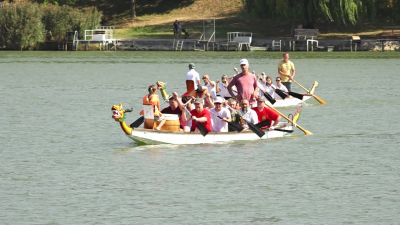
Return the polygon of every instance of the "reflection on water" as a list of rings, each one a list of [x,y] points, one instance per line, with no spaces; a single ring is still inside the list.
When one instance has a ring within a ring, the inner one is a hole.
[[[128,122],[137,119],[141,108],[140,102],[149,84],[159,80],[168,82],[168,91],[183,92],[187,63],[194,61],[200,74],[208,73],[215,80],[223,74],[231,74],[240,57],[249,57],[251,70],[275,74],[280,53],[272,56],[265,53],[209,53],[132,52],[116,53],[34,52],[24,53],[6,52],[0,54],[0,102],[1,106],[0,129],[1,152],[0,163],[0,217],[3,224],[114,224],[116,220],[121,224],[270,224],[395,224],[399,219],[399,165],[398,137],[400,126],[395,120],[399,107],[396,89],[400,84],[398,77],[400,65],[397,59],[312,59],[292,57],[297,69],[297,80],[308,87],[316,79],[320,85],[315,92],[329,103],[323,106],[312,100],[304,106],[299,124],[315,134],[305,137],[300,130],[292,137],[270,140],[212,145],[149,145],[141,146],[134,143],[122,133],[119,126],[111,117],[111,105],[122,102],[135,110],[126,116]],[[291,113],[293,109],[281,109],[285,113]],[[294,91],[303,92],[296,85]]]

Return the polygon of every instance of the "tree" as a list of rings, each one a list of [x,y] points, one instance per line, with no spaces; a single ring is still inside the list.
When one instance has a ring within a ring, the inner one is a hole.
[[[131,0],[131,16],[132,18],[136,18],[136,0]]]

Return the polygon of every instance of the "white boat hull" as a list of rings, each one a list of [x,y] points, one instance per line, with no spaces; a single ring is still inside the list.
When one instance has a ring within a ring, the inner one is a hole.
[[[128,135],[127,136],[137,142],[143,144],[177,144],[177,145],[216,143],[222,143],[236,141],[250,141],[264,139],[277,138],[286,136],[291,134],[287,132],[277,131],[265,131],[265,135],[261,138],[257,136],[254,132],[250,131],[237,132],[219,133],[215,133],[211,132],[204,136],[199,133],[172,132],[166,131],[158,131],[149,129],[137,128],[132,131],[132,134]],[[282,129],[293,131],[293,126],[287,126]]]
[[[276,102],[271,106],[278,108],[286,107],[295,106],[308,100],[312,97],[310,96],[304,96],[302,100],[293,97],[289,98],[276,100]]]

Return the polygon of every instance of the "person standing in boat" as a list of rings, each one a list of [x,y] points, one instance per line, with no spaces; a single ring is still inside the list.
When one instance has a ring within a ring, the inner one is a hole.
[[[248,126],[246,122],[242,120],[246,120],[248,123],[257,124],[258,122],[258,118],[257,114],[254,110],[250,108],[249,100],[245,99],[243,99],[241,103],[241,108],[239,113],[241,114],[241,126],[242,124],[243,128],[248,129]]]
[[[285,52],[284,54],[283,52],[283,58],[281,62],[279,63],[278,68],[278,72],[280,77],[282,81],[282,84],[286,86],[287,90],[291,91],[291,83],[294,78],[296,73],[294,64],[293,62],[289,60],[289,53]]]
[[[192,119],[191,130],[192,132],[199,128],[197,128],[197,124],[200,123],[206,128],[208,132],[211,132],[211,115],[209,110],[205,108],[204,107],[204,100],[201,98],[196,98],[194,102],[195,108],[191,111],[190,111]]]
[[[218,96],[214,101],[214,108],[210,109],[211,117],[211,121],[212,131],[215,132],[228,132],[228,124],[231,120],[231,116],[230,112],[227,108],[223,107],[223,105],[225,101],[223,97]]]
[[[183,95],[189,95],[194,96],[195,94],[195,90],[196,90],[200,87],[201,87],[200,77],[199,73],[195,70],[195,64],[193,63],[189,63],[188,68],[189,66],[189,70],[186,75],[186,93]]]
[[[241,59],[240,62],[240,66],[242,70],[242,72],[234,76],[227,87],[228,90],[231,96],[236,98],[239,102],[242,102],[242,100],[254,101],[255,94],[257,86],[257,79],[255,75],[249,71],[249,63],[247,59]],[[236,87],[237,91],[237,96],[233,91],[233,87]]]
[[[265,126],[262,126],[261,129],[272,129],[276,126],[278,125],[280,116],[277,112],[270,108],[265,105],[266,98],[263,96],[262,96],[257,99],[257,107],[253,108],[257,115],[259,123],[261,123],[265,121]]]

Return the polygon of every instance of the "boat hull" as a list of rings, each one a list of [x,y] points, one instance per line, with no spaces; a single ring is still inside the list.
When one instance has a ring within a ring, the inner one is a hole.
[[[276,100],[276,101],[273,105],[273,107],[277,108],[288,107],[295,106],[301,103],[305,102],[311,98],[311,96],[304,96],[302,100],[293,97],[289,98]]]
[[[206,136],[203,136],[199,133],[172,132],[166,131],[159,131],[148,129],[139,128],[133,130],[132,134],[128,135],[127,136],[136,142],[140,144],[175,144],[179,145],[200,144],[210,144],[223,143],[237,141],[251,141],[263,139],[277,138],[286,136],[290,135],[290,132],[277,131],[275,130],[269,131],[265,131],[265,135],[260,138],[254,132],[250,131],[237,132],[217,133],[212,132],[207,134]],[[287,126],[282,129],[293,131],[293,126]]]

